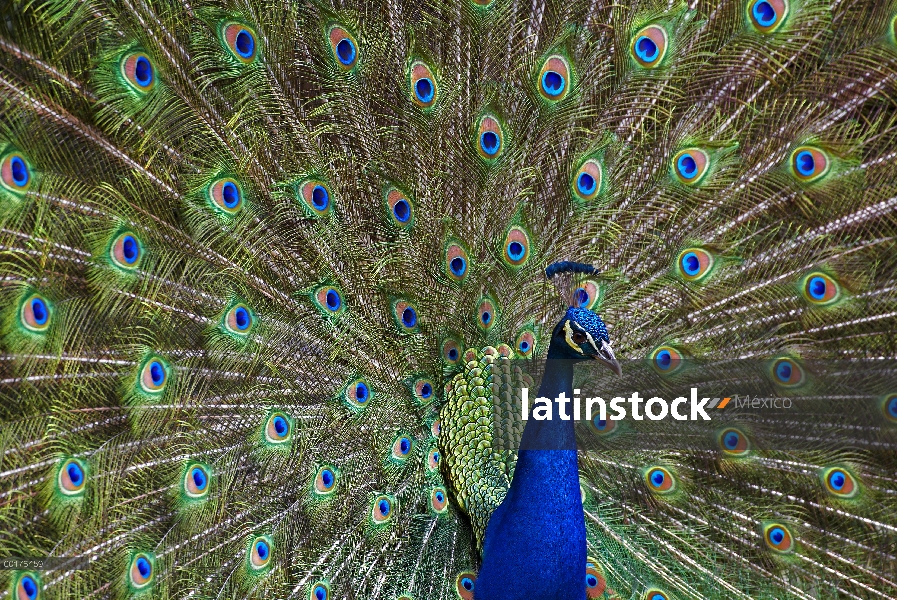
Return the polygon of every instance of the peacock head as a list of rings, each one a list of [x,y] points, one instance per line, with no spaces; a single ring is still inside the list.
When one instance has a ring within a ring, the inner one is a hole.
[[[580,307],[570,307],[554,329],[549,349],[549,355],[553,358],[559,358],[577,360],[597,360],[619,375],[622,374],[620,365],[615,356],[611,346],[606,326],[598,314],[588,309]]]
[[[589,264],[569,261],[561,261],[550,264],[545,271],[546,277],[555,287],[561,298],[569,307],[561,320],[555,326],[549,346],[548,357],[579,361],[590,360],[597,360],[621,376],[621,367],[613,352],[605,323],[598,314],[590,309],[588,289],[598,286],[592,278],[599,274],[595,267]]]

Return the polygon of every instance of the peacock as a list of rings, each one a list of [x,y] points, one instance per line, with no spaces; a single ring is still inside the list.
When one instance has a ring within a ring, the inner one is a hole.
[[[447,600],[541,599],[603,600],[897,598],[897,166],[897,4],[890,0],[282,0],[10,0],[0,12],[0,599],[207,598]],[[755,381],[765,398],[795,398],[791,413],[737,405],[748,389],[721,386],[712,422],[645,422],[598,415],[580,421],[521,419],[523,396],[614,395],[636,376],[647,394],[677,394],[690,382]]]

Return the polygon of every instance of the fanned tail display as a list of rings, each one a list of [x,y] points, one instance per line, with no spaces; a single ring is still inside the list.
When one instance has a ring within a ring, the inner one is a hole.
[[[525,359],[588,356],[626,376],[628,360],[651,365],[659,381],[690,360],[755,361],[788,390],[812,380],[811,362],[876,360],[890,377],[897,352],[897,3],[872,0],[585,1],[577,0],[342,1],[15,0],[0,7],[0,555],[40,558],[0,572],[0,598],[247,598],[436,600],[538,597],[540,574],[513,571],[499,594],[492,579],[476,587],[493,547],[517,548],[499,526],[553,527],[550,499],[515,510],[514,468],[539,476],[514,446],[524,433],[507,408],[519,407],[520,388],[537,385]],[[551,597],[664,600],[691,598],[897,598],[897,392],[883,375],[872,423],[857,421],[850,438],[819,441],[812,412],[791,414],[787,445],[769,445],[771,421],[726,422],[706,436],[664,448],[623,443],[642,430],[627,421],[595,420],[577,456],[586,549],[575,587]],[[850,375],[831,378],[850,396]],[[575,386],[594,389],[591,369]]]

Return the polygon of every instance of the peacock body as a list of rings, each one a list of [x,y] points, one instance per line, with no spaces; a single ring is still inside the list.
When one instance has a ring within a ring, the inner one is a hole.
[[[897,154],[897,4],[871,0],[570,1],[216,2],[37,0],[4,4],[0,38],[0,345],[0,557],[46,557],[45,565],[18,563],[0,577],[1,598],[375,598],[411,600],[521,598],[897,598],[897,397],[884,374],[872,383],[874,420],[820,446],[807,417],[793,416],[788,447],[760,445],[766,421],[726,422],[712,435],[667,449],[626,446],[626,422],[595,420],[596,446],[575,442],[573,424],[523,425],[511,417],[522,387],[571,393],[597,375],[572,364],[593,357],[618,372],[624,358],[655,366],[659,380],[690,358],[760,361],[788,389],[813,382],[810,361],[878,361],[886,375],[897,353]]]

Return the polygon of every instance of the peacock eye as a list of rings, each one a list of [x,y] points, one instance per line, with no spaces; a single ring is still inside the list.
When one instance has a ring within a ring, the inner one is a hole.
[[[582,344],[586,341],[586,337],[584,333],[580,332],[575,332],[572,337],[573,341],[578,344]]]

